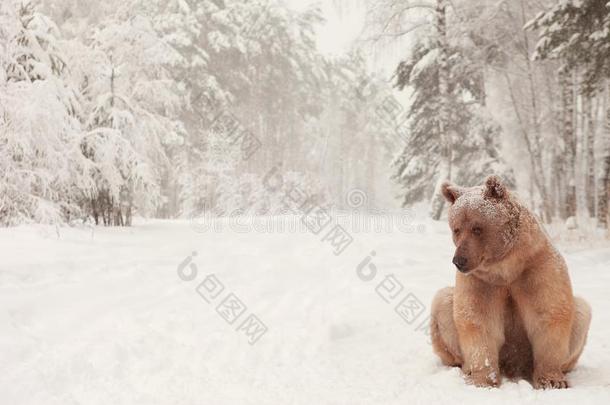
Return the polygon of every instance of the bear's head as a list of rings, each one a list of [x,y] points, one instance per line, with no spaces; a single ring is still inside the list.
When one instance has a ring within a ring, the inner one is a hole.
[[[442,184],[442,193],[450,204],[449,211],[449,224],[453,234],[453,240],[456,247],[453,262],[459,271],[466,273],[476,270],[479,266],[492,264],[502,260],[511,250],[517,237],[517,233],[519,222],[519,208],[498,176],[489,176],[483,186],[466,188],[447,183]]]

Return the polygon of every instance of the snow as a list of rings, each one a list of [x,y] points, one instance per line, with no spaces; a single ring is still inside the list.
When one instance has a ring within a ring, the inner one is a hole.
[[[565,390],[535,391],[527,381],[512,382],[504,380],[500,389],[479,389],[465,384],[459,370],[443,367],[430,348],[425,321],[434,292],[453,282],[452,247],[447,223],[427,221],[419,215],[412,217],[413,227],[381,232],[352,232],[353,242],[337,257],[328,241],[323,241],[324,231],[315,235],[301,227],[289,232],[255,232],[251,221],[226,222],[203,233],[186,221],[140,221],[132,228],[56,228],[28,226],[0,230],[0,245],[4,251],[0,270],[0,395],[4,404],[275,404],[333,404],[490,403],[607,403],[610,399],[610,347],[606,341],[610,331],[610,303],[606,294],[610,279],[610,245],[582,250],[573,242],[566,256],[576,294],[587,298],[594,310],[588,344],[575,371],[567,376],[573,388]],[[231,291],[248,307],[244,314],[232,326],[226,323],[214,308]],[[398,316],[393,307],[408,294],[424,303],[426,309],[409,324]],[[255,314],[269,329],[251,346],[245,333],[235,330],[248,314]],[[194,289],[212,272],[226,289],[209,305]],[[197,274],[192,282],[178,278],[177,268],[193,251]],[[405,287],[388,302],[380,295],[391,290],[376,287],[391,275]],[[376,277],[366,282],[355,272],[359,265]],[[299,219],[284,217],[283,222]]]
[[[415,81],[419,75],[421,73],[425,71],[430,68],[430,66],[438,62],[440,56],[440,52],[438,48],[433,48],[435,49],[430,50],[415,64],[411,73],[412,80]]]

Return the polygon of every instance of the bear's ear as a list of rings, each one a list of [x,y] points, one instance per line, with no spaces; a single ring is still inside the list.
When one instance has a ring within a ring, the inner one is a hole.
[[[443,195],[448,202],[452,204],[463,194],[463,188],[455,185],[449,182],[444,182],[441,186],[441,190]]]
[[[485,186],[484,197],[490,199],[495,199],[499,200],[503,199],[507,197],[508,193],[506,186],[502,182],[502,181],[499,177],[495,175],[491,175],[486,179]]]

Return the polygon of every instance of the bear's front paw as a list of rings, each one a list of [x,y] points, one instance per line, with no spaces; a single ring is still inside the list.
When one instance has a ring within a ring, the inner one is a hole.
[[[560,389],[569,388],[567,380],[562,373],[554,373],[552,374],[543,374],[534,377],[534,388],[539,389]]]
[[[478,387],[497,387],[500,385],[499,374],[499,370],[494,370],[492,367],[483,369],[470,372],[467,377],[467,380],[474,385]]]

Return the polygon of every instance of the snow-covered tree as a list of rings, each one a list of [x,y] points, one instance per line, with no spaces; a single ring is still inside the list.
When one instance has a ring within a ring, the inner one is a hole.
[[[534,55],[536,59],[557,59],[561,64],[561,71],[564,76],[578,69],[582,77],[580,88],[585,97],[592,98],[605,88],[610,92],[610,3],[606,0],[596,0],[578,1],[566,0],[555,5],[547,11],[541,12],[527,24],[528,28],[539,30],[539,38]],[[608,228],[608,199],[610,195],[610,106],[606,106],[605,116],[606,126],[604,137],[603,154],[600,159],[602,164],[598,194],[598,222],[601,227]],[[569,111],[564,122],[564,133],[570,135],[571,119]],[[573,136],[563,142],[575,149],[571,141]],[[572,171],[574,161],[570,159],[569,163]]]
[[[285,160],[287,171],[302,166],[300,150],[306,134],[304,128],[308,118],[320,113],[322,101],[320,94],[324,79],[324,61],[316,50],[314,26],[320,21],[319,10],[313,9],[297,12],[274,0],[249,2],[229,1],[217,4],[203,1],[204,9],[197,13],[198,25],[203,27],[195,42],[206,52],[201,57],[205,66],[189,75],[192,93],[193,121],[199,130],[192,133],[188,141],[189,149],[180,159],[187,172],[182,176],[186,210],[191,216],[193,207],[209,206],[222,201],[229,201],[221,196],[241,183],[242,175],[262,177],[271,165]],[[214,156],[219,141],[212,129],[219,116],[233,117],[239,132],[264,146],[254,156],[248,153],[230,157],[231,153],[242,146],[243,140],[227,139],[234,146],[224,145],[231,151],[228,156]],[[216,179],[204,188],[200,182],[206,178]],[[224,185],[214,190],[213,183]],[[190,50],[189,54],[198,54],[198,50]],[[229,181],[235,183],[230,187],[225,187]]]
[[[406,125],[408,129],[407,144],[394,163],[396,169],[395,180],[403,186],[405,192],[403,202],[404,206],[434,195],[434,187],[439,177],[450,177],[461,184],[477,184],[487,173],[495,173],[513,178],[499,155],[500,127],[486,111],[484,104],[485,90],[483,86],[482,73],[476,61],[470,60],[463,45],[449,42],[442,53],[437,42],[432,35],[417,40],[408,58],[400,63],[396,71],[396,86],[402,90],[408,86],[412,92]],[[443,204],[436,203],[433,207],[432,217],[439,218]],[[443,61],[443,53],[446,53],[447,62]],[[448,140],[443,141],[443,136],[448,136]]]
[[[79,201],[94,192],[94,186],[87,173],[91,165],[82,155],[79,144],[82,135],[80,123],[81,111],[77,90],[71,84],[68,75],[70,61],[63,52],[59,32],[55,24],[28,2],[21,3],[10,1],[0,4],[0,174],[0,224],[9,225],[30,221],[43,222],[61,222],[79,215]]]
[[[361,52],[353,51],[341,57],[332,58],[327,61],[325,70],[327,79],[322,86],[323,111],[320,117],[306,134],[312,146],[302,151],[303,156],[313,163],[312,168],[337,193],[331,196],[335,205],[345,208],[349,205],[345,198],[351,189],[367,190],[367,205],[374,207],[381,191],[388,192],[389,187],[380,187],[378,179],[388,177],[387,161],[391,160],[404,143],[403,134],[400,129],[402,108],[394,96],[392,87],[388,80],[369,70],[366,65],[366,61]]]
[[[135,3],[123,7],[93,30],[88,39],[87,47],[76,47],[75,52],[87,55],[87,62],[82,65],[79,74],[87,114],[85,121],[86,133],[81,143],[82,152],[94,165],[91,175],[96,183],[97,192],[90,202],[91,213],[97,222],[118,225],[130,225],[134,206],[144,213],[152,213],[160,203],[160,183],[161,171],[170,164],[166,155],[166,146],[181,143],[185,132],[183,125],[178,118],[180,106],[184,104],[181,94],[183,90],[170,73],[172,66],[182,62],[180,54],[158,35],[151,19],[139,13]]]
[[[369,7],[368,20],[373,32],[370,37],[377,41],[382,42],[401,40],[407,55],[398,65],[395,72],[395,85],[401,90],[407,90],[411,93],[407,108],[405,127],[407,142],[394,161],[394,180],[403,187],[402,204],[406,205],[425,199],[431,199],[431,217],[438,219],[442,212],[444,201],[440,192],[440,184],[447,179],[469,183],[478,182],[486,173],[495,172],[511,177],[498,152],[500,141],[500,127],[486,111],[483,65],[469,26],[462,19],[468,8],[461,2],[449,2],[445,0],[413,1],[379,0]]]
[[[507,147],[504,152],[508,160],[519,161],[518,180],[519,186],[526,190],[530,206],[546,221],[550,221],[555,211],[559,209],[559,178],[563,179],[551,165],[561,153],[556,139],[561,126],[558,121],[560,92],[556,78],[556,65],[552,63],[535,63],[530,59],[534,41],[533,34],[522,29],[524,24],[539,10],[539,3],[528,0],[498,3],[492,0],[482,0],[478,2],[462,2],[460,27],[472,41],[474,52],[471,58],[478,61],[483,77],[486,90],[486,104],[496,120],[501,123],[504,130],[503,145]]]

